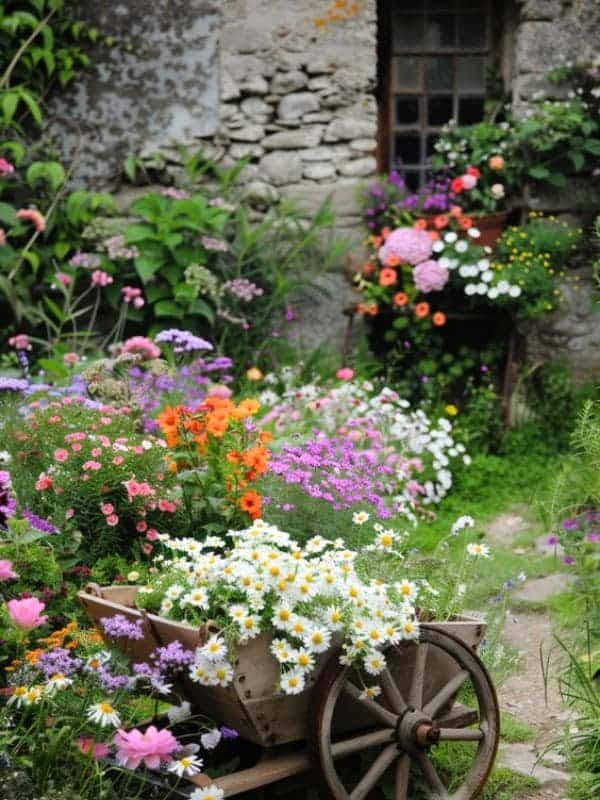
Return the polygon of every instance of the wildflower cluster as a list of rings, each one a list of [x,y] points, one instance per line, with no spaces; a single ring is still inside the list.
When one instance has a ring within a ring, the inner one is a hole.
[[[138,591],[138,604],[171,618],[187,621],[194,625],[211,620],[217,620],[221,631],[208,637],[197,650],[189,672],[191,679],[205,686],[229,686],[234,676],[235,646],[244,644],[263,633],[268,633],[268,648],[280,666],[280,690],[286,694],[298,694],[306,688],[307,680],[322,655],[336,642],[342,645],[341,663],[354,664],[370,676],[378,676],[385,668],[385,647],[418,637],[418,624],[414,606],[418,593],[417,584],[405,579],[390,585],[377,581],[364,581],[355,570],[357,552],[347,549],[343,540],[330,541],[320,536],[313,537],[302,547],[284,531],[257,518],[249,529],[227,532],[234,546],[223,554],[224,541],[216,538],[202,545],[192,539],[166,539],[165,544],[176,556],[168,561],[159,556],[160,567],[157,577]],[[377,546],[390,547],[396,537],[379,525]]]
[[[194,518],[208,522],[207,515],[216,512],[223,523],[237,519],[241,521],[261,516],[262,497],[252,486],[267,469],[270,454],[265,445],[271,438],[267,432],[258,430],[251,418],[258,413],[260,406],[256,400],[246,399],[237,404],[227,398],[207,396],[202,403],[192,409],[181,406],[165,408],[157,418],[169,449],[170,462],[169,468],[172,473],[180,473],[182,501]]]

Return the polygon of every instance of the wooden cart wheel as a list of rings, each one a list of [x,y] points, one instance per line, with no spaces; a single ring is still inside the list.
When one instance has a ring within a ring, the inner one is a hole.
[[[419,643],[404,643],[385,652],[388,666],[377,678],[370,677],[369,684],[378,682],[382,692],[377,698],[361,699],[360,680],[355,669],[339,664],[339,652],[333,653],[314,689],[311,719],[309,723],[309,742],[329,800],[364,800],[385,776],[387,788],[392,783],[394,800],[409,800],[409,784],[417,768],[432,797],[442,800],[473,800],[482,789],[491,770],[498,746],[499,730],[499,713],[496,695],[488,673],[478,656],[458,639],[431,626],[421,625]],[[446,786],[432,760],[436,748],[445,742],[462,749],[460,763],[467,763],[460,785]],[[376,756],[357,783],[356,777],[349,779],[336,763],[336,759],[354,755],[356,763],[360,754],[372,748]],[[454,704],[457,692],[470,686],[473,698],[468,707]],[[351,733],[336,734],[343,716]],[[365,727],[356,733],[356,718],[363,720]],[[352,780],[353,789],[346,786]]]

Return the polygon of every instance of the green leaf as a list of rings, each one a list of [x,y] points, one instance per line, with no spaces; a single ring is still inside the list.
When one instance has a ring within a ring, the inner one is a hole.
[[[155,239],[155,233],[151,226],[145,225],[130,225],[125,232],[125,240],[127,244],[133,244],[151,239]]]
[[[69,241],[58,241],[54,246],[54,253],[57,259],[62,261],[70,250],[71,250],[72,246]]]
[[[48,295],[43,297],[43,301],[46,306],[53,315],[57,321],[57,322],[62,323],[65,319],[63,311]]]
[[[163,261],[152,256],[141,255],[134,260],[135,269],[142,282],[146,283],[152,279],[156,272],[160,270],[163,265]]]
[[[136,179],[137,174],[138,162],[137,158],[134,156],[129,156],[125,161],[123,166],[123,170],[128,179],[133,183]]]
[[[40,263],[40,258],[36,252],[32,250],[30,250],[25,253],[23,253],[22,258],[30,264],[35,275],[39,269]]]
[[[149,284],[146,289],[146,298],[149,303],[153,304],[160,300],[171,297],[171,288],[164,283]]]
[[[585,158],[582,153],[578,152],[569,152],[569,157],[573,164],[576,170],[579,171],[583,168],[585,162]]]
[[[600,139],[589,139],[584,142],[583,148],[588,152],[594,155],[600,155]]]
[[[567,186],[567,180],[566,176],[561,173],[551,173],[548,177],[548,182],[552,185],[561,188]]]
[[[528,172],[529,176],[536,179],[541,180],[547,179],[550,174],[550,172],[546,167],[539,165],[530,168]]]
[[[43,120],[41,111],[37,101],[36,101],[31,93],[22,89],[19,92],[20,97],[27,106],[33,118],[41,127]]]
[[[12,226],[17,224],[18,220],[16,216],[16,212],[13,206],[7,203],[0,202],[0,220],[3,224]]]
[[[34,162],[28,169],[26,173],[26,180],[30,187],[34,188],[37,181],[42,180],[47,182],[52,192],[56,192],[66,179],[66,174],[62,165],[57,162]]]
[[[38,364],[46,371],[61,378],[66,378],[69,374],[69,369],[61,362],[57,360],[42,358],[38,360]]]
[[[174,317],[180,320],[184,315],[184,311],[178,304],[173,301],[167,300],[162,300],[154,305],[153,309],[157,317]]]
[[[19,94],[16,92],[5,92],[1,98],[1,103],[4,125],[8,126],[11,122],[14,116],[19,100]]]
[[[214,323],[215,317],[215,312],[203,299],[197,299],[190,304],[188,313],[199,315],[208,320],[211,324]]]

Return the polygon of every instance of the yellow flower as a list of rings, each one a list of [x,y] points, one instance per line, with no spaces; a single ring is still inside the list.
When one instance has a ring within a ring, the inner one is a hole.
[[[453,404],[449,404],[445,406],[445,410],[448,415],[454,417],[452,416],[456,416],[459,412],[458,408]]]
[[[262,380],[264,376],[261,370],[256,367],[252,367],[247,370],[246,375],[247,379],[251,381],[258,381]]]

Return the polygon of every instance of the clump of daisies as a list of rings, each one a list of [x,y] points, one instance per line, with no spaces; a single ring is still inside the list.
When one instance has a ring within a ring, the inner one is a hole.
[[[228,550],[216,536],[202,543],[195,540],[163,538],[165,546],[174,554],[171,558],[156,557],[157,570],[149,585],[139,587],[138,605],[168,618],[185,621],[196,627],[211,621],[217,622],[218,631],[207,637],[197,651],[188,671],[192,680],[204,686],[228,686],[233,680],[236,649],[262,634],[267,634],[266,645],[280,666],[279,688],[284,694],[298,694],[306,688],[308,678],[322,656],[334,646],[341,647],[341,663],[355,665],[370,676],[377,676],[386,668],[385,652],[386,646],[418,638],[419,628],[415,607],[419,586],[407,578],[388,583],[366,577],[356,567],[359,554],[347,548],[344,541],[315,536],[301,546],[284,531],[258,518],[248,529],[227,532],[232,545]],[[388,550],[399,544],[397,535],[378,524],[372,544],[376,550]],[[354,522],[361,524],[361,515]]]

